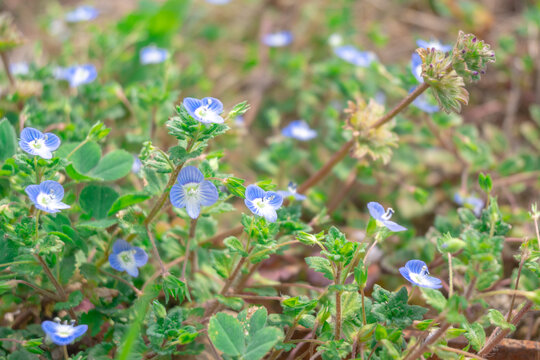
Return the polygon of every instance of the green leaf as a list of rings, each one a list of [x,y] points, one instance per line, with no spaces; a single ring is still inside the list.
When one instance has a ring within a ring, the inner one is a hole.
[[[255,334],[250,340],[247,346],[245,354],[241,359],[250,360],[257,360],[261,359],[283,338],[283,334],[281,330],[275,327],[266,327],[254,333]]]
[[[375,284],[372,295],[373,301],[372,314],[380,323],[395,324],[398,328],[403,329],[409,326],[413,323],[413,320],[422,320],[423,316],[427,311],[427,309],[420,306],[412,305],[408,305],[408,294],[406,288],[402,287],[399,291],[392,293]]]
[[[469,341],[473,348],[478,352],[483,346],[485,344],[486,338],[485,332],[481,324],[476,322],[472,324],[464,324],[464,328],[468,331],[464,335]]]
[[[81,208],[95,218],[100,219],[106,218],[111,207],[118,197],[118,193],[110,187],[98,185],[87,185],[81,192],[79,200]]]
[[[429,304],[438,311],[440,312],[445,309],[445,308],[447,304],[447,300],[442,294],[439,290],[432,289],[426,288],[421,288],[422,294],[427,303]]]
[[[116,201],[112,204],[111,208],[108,213],[109,217],[114,214],[121,210],[129,207],[136,204],[143,202],[151,197],[151,196],[147,194],[137,193],[127,194],[120,197],[116,199]]]
[[[216,294],[216,299],[222,304],[236,311],[241,311],[244,306],[244,301],[242,298],[236,297],[228,297],[218,294],[217,296]]]
[[[480,173],[479,176],[479,180],[478,178],[479,185],[484,192],[489,193],[491,192],[492,188],[492,180],[490,175],[488,174]]]
[[[106,155],[101,159],[96,167],[92,170],[90,175],[96,177],[100,178],[106,181],[113,181],[121,178],[127,175],[130,171],[132,167],[134,159],[132,155],[126,151],[122,150],[116,150],[111,152]]]
[[[489,309],[488,312],[487,317],[492,324],[501,328],[502,329],[511,329],[511,331],[515,331],[515,326],[512,324],[506,321],[504,317],[498,310],[494,309]]]
[[[65,302],[59,302],[54,305],[54,310],[62,310],[69,309],[75,307],[79,305],[83,299],[83,295],[81,291],[77,290],[69,294],[68,300]]]
[[[238,320],[232,316],[224,313],[219,313],[211,317],[208,328],[208,335],[214,346],[219,350],[230,356],[238,356],[244,354],[245,348],[245,340],[242,326]]]
[[[88,221],[78,224],[79,227],[85,227],[93,229],[105,229],[117,223],[118,219],[113,219],[105,218],[107,219],[103,219],[92,221]]]
[[[309,267],[318,272],[322,273],[327,279],[332,280],[334,279],[331,263],[328,259],[316,256],[312,257],[309,257],[305,258],[305,260]]]
[[[267,309],[264,307],[260,307],[259,309],[255,311],[249,320],[249,335],[252,336],[256,333],[261,329],[265,327],[266,325],[268,314]]]
[[[88,174],[98,163],[101,157],[101,148],[97,143],[93,142],[88,142],[74,152],[69,159],[72,161],[73,168],[80,174]],[[68,144],[62,148],[62,152],[66,151],[69,153],[64,156],[67,156],[76,146],[76,144]]]
[[[16,153],[17,147],[17,137],[14,129],[7,119],[3,118],[0,122],[0,163],[11,157]]]
[[[242,257],[247,257],[248,255],[239,239],[233,236],[231,236],[224,239],[224,245],[232,252],[240,253]]]

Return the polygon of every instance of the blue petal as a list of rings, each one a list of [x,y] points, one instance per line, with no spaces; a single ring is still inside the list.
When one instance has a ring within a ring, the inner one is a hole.
[[[148,46],[140,49],[140,61],[142,65],[151,64],[156,64],[161,63],[166,60],[168,56],[168,52],[166,49],[158,48],[154,46]]]
[[[87,64],[83,65],[78,65],[70,67],[66,69],[65,76],[72,88],[89,83],[93,81],[97,78],[97,71],[95,67],[91,64]]]
[[[194,98],[188,97],[183,99],[183,105],[188,112],[193,118],[197,118],[195,114],[195,110],[199,108],[202,104],[201,100]]]
[[[57,345],[61,345],[61,346],[70,344],[71,343],[75,340],[75,336],[72,335],[67,337],[61,337],[54,333],[48,335],[51,338],[52,342],[56,344]]]
[[[74,333],[71,335],[75,338],[77,338],[83,335],[88,329],[88,325],[83,324],[78,326],[77,325],[74,329]]]
[[[38,194],[39,196],[40,190],[40,185],[30,185],[25,188],[25,192],[26,192],[30,199],[33,203],[36,203],[37,199]]]
[[[138,277],[139,273],[139,270],[135,264],[132,264],[132,265],[125,268],[125,270],[130,276],[134,277]]]
[[[178,208],[183,208],[186,206],[185,201],[185,193],[183,188],[182,185],[176,184],[174,184],[171,189],[170,192],[170,200],[172,205]]]
[[[52,133],[46,133],[44,134],[45,138],[45,145],[48,147],[50,151],[55,151],[60,146],[61,142],[58,136]]]
[[[416,274],[420,274],[423,268],[426,267],[427,269],[427,267],[426,263],[420,260],[409,260],[405,265],[406,268],[411,272]]]
[[[433,104],[429,103],[425,94],[425,93],[417,97],[411,104],[415,106],[421,110],[427,113],[434,113],[439,111],[439,109],[438,105]],[[411,88],[410,92],[413,92],[415,88]]]
[[[38,155],[34,148],[30,147],[29,142],[27,142],[24,140],[20,140],[19,142],[19,146],[20,146],[22,150],[31,155]]]
[[[275,209],[270,207],[267,207],[261,210],[261,212],[263,217],[269,222],[275,222],[277,219],[277,213]]]
[[[408,229],[392,221],[388,220],[385,221],[383,221],[383,224],[390,230],[394,232],[398,232],[405,231]]]
[[[253,184],[251,184],[246,188],[245,195],[246,199],[251,200],[253,200],[259,198],[263,198],[265,194],[265,191],[258,186]]]
[[[428,48],[430,45],[430,43],[424,40],[420,39],[419,38],[416,42],[417,46],[423,48]]]
[[[48,335],[54,334],[56,331],[56,329],[59,324],[55,322],[51,321],[43,321],[41,325],[42,328],[44,332]]]
[[[218,191],[215,185],[211,182],[207,180],[206,180],[201,183],[199,188],[201,204],[204,206],[210,206],[214,204],[218,200],[219,196]]]
[[[178,183],[178,184],[183,185],[187,184],[188,183],[199,183],[203,181],[204,180],[204,176],[201,171],[197,168],[193,166],[188,166],[183,168],[182,169],[177,177]]]
[[[202,99],[202,104],[209,107],[207,108],[219,115],[223,112],[223,106],[222,102],[218,99],[211,97],[206,97]]]
[[[25,127],[22,131],[20,135],[21,139],[25,141],[26,142],[30,142],[34,140],[43,138],[43,133],[36,129],[29,127]]]
[[[422,60],[420,56],[416,53],[413,53],[411,57],[411,71],[414,76],[420,83],[421,83],[425,82],[421,74],[422,72],[422,67],[421,69],[422,64]]]
[[[58,182],[50,180],[46,180],[39,185],[40,187],[41,192],[52,195],[54,199],[55,199],[59,201],[63,199],[64,195],[64,190],[62,186]]]
[[[117,239],[113,245],[112,252],[113,250],[113,253],[117,254],[123,251],[128,251],[132,249],[133,247],[126,241],[122,239]]]
[[[259,216],[262,216],[262,214],[259,207],[258,207],[250,200],[246,198],[247,199],[244,199],[245,204],[252,213]]]
[[[460,195],[462,194],[456,193],[455,192],[453,199],[455,203],[459,205],[463,205],[464,204],[464,200],[462,196]]]
[[[288,45],[292,42],[293,38],[292,32],[284,31],[274,33],[266,34],[262,37],[262,42],[266,45],[272,47],[280,47]]]
[[[109,255],[109,263],[112,268],[118,271],[123,271],[125,270],[120,261],[118,258],[118,254],[117,253],[113,253]]]
[[[413,282],[409,275],[409,271],[408,269],[404,267],[400,267],[399,270],[399,271],[404,278],[410,282],[413,283]]]
[[[66,14],[65,19],[68,22],[77,22],[93,20],[99,15],[99,11],[92,6],[84,5],[78,7],[74,10]]]
[[[192,219],[196,219],[199,216],[200,212],[201,204],[197,201],[194,199],[190,199],[188,198],[186,202],[186,210],[188,214]]]
[[[301,120],[297,120],[290,123],[284,128],[282,130],[282,135],[288,137],[294,138],[298,140],[305,141],[313,139],[317,136],[317,132],[309,127],[309,126],[305,121]]]
[[[267,191],[264,197],[264,200],[268,202],[274,209],[279,209],[281,206],[283,202],[283,198],[279,193],[271,191]]]
[[[139,247],[135,247],[136,253],[135,251],[134,257],[136,266],[139,267],[143,266],[147,263],[148,259],[148,255],[143,249]]]
[[[381,220],[382,215],[385,213],[384,207],[380,204],[377,202],[369,202],[367,205],[370,214],[373,218],[377,220]]]
[[[428,276],[426,276],[423,280],[422,284],[419,284],[419,286],[426,287],[430,288],[437,289],[442,287],[442,283],[440,279],[434,277]]]

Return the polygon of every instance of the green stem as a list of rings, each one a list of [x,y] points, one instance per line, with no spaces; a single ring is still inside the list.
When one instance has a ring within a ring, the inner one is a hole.
[[[181,280],[185,282],[186,276],[187,265],[189,261],[191,244],[192,240],[195,236],[197,222],[198,218],[194,219],[192,219],[190,223],[190,228],[188,238],[186,244],[185,257],[182,269],[182,273]]]
[[[361,295],[362,311],[362,319],[364,327],[367,324],[365,306],[365,291],[363,286],[360,291],[361,291]]]
[[[147,233],[148,236],[151,242],[154,253],[154,254],[158,260],[160,266],[161,272],[161,274],[163,278],[168,275],[169,275],[169,273],[165,267],[163,262],[161,258],[154,238],[150,230],[148,225],[146,226],[145,226]],[[186,260],[184,261],[187,261],[187,257]]]
[[[342,294],[341,290],[337,290],[339,291],[336,291],[336,296],[335,300],[336,304],[336,313],[335,336],[335,341],[339,341],[341,337],[341,329],[342,315],[341,298],[341,294]],[[337,267],[337,271],[335,279],[335,284],[337,285],[341,285],[342,264],[340,262]]]
[[[84,141],[83,141],[72,150],[66,157],[66,159],[68,159],[78,150],[83,146],[89,141],[87,137]]]
[[[448,254],[448,258],[449,274],[449,291],[448,296],[449,298],[452,297],[453,293],[453,273],[452,260],[452,256],[449,252]]]
[[[516,280],[515,289],[517,291],[518,287],[522,270],[524,263],[528,257],[528,253],[524,252],[523,251],[520,263]],[[509,310],[506,321],[510,322],[515,302],[516,297],[515,293],[512,297],[511,303],[509,309]]]

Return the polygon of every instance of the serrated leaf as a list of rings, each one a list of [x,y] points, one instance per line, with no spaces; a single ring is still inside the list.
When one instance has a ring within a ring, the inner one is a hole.
[[[440,312],[445,309],[447,303],[447,299],[444,297],[440,291],[433,289],[425,288],[421,288],[422,294],[427,303]]]
[[[334,279],[331,263],[328,259],[321,257],[315,256],[313,257],[309,257],[305,258],[305,260],[308,266],[314,270],[323,274],[327,279],[332,280]]]
[[[478,352],[484,345],[486,340],[485,332],[481,324],[475,322],[471,325],[467,324],[464,324],[464,328],[468,331],[464,335],[469,341],[472,347]]]

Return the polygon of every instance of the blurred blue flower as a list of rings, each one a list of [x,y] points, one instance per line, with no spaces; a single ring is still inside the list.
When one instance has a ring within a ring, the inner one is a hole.
[[[280,208],[283,202],[283,197],[279,193],[271,191],[265,191],[257,185],[251,184],[246,188],[245,195],[245,204],[253,214],[264,217],[268,222],[275,222],[277,219],[277,214],[276,210]]]
[[[223,111],[223,105],[220,100],[210,97],[206,97],[201,100],[194,98],[188,97],[183,100],[183,104],[185,108],[192,117],[196,120],[202,123],[208,124],[209,123],[223,123],[224,119],[220,115]]]
[[[438,105],[437,104],[433,104],[429,102],[427,97],[425,93],[423,93],[417,97],[412,103],[412,105],[429,114],[437,112],[440,110]],[[409,93],[413,92],[416,88],[412,88]]]
[[[29,67],[28,63],[24,62],[18,62],[14,63],[11,63],[10,66],[10,70],[13,75],[25,75],[29,73]]]
[[[25,191],[31,200],[38,209],[50,213],[56,213],[63,209],[71,208],[70,206],[62,202],[64,195],[64,189],[57,181],[47,180],[38,185],[30,185],[25,188]]]
[[[376,55],[372,52],[366,51],[362,51],[351,45],[346,45],[340,46],[334,49],[335,54],[340,58],[354,65],[361,67],[366,67],[370,65],[374,61],[377,59]]]
[[[451,44],[447,45],[442,44],[441,42],[435,39],[431,39],[429,42],[421,39],[418,39],[416,42],[418,47],[429,49],[427,48],[434,48],[437,50],[444,51],[442,52],[447,52],[451,51],[453,47]]]
[[[89,83],[93,81],[97,78],[97,71],[93,64],[86,64],[84,65],[77,65],[66,68],[59,67],[55,68],[53,74],[57,79],[64,80],[68,81],[71,87],[74,88]]]
[[[164,62],[167,58],[169,54],[167,50],[162,48],[159,48],[155,46],[148,46],[140,49],[140,63],[143,65],[152,64],[156,64]]]
[[[239,115],[235,117],[234,121],[235,125],[239,126],[243,126],[245,125],[245,121],[244,116],[240,115]]]
[[[281,131],[283,136],[294,138],[303,141],[307,141],[317,137],[317,132],[309,127],[309,126],[305,121],[301,120],[297,120],[290,123]]]
[[[384,207],[380,204],[376,202],[369,202],[367,205],[370,215],[384,226],[390,230],[394,232],[398,232],[407,230],[406,228],[390,220],[395,211],[391,208],[389,208],[385,211]]]
[[[429,276],[429,272],[426,263],[420,260],[409,260],[405,265],[405,267],[401,267],[399,271],[404,278],[413,284],[421,287],[428,288],[437,289],[442,287],[441,280],[437,278]]]
[[[476,216],[480,216],[485,204],[484,202],[485,201],[480,198],[473,196],[463,196],[459,193],[455,193],[454,196],[454,200],[458,205],[463,206],[469,208],[471,208]]]
[[[84,5],[78,7],[72,11],[66,14],[65,19],[68,22],[73,22],[71,23],[78,22],[87,21],[95,19],[99,15],[99,11],[92,6]]]
[[[133,159],[134,158],[131,170],[132,173],[137,174],[141,171],[142,167],[142,163],[138,156],[137,155],[133,155]]]
[[[204,176],[200,170],[193,166],[187,166],[181,170],[177,178],[177,182],[172,187],[170,193],[170,200],[173,206],[180,208],[185,208],[189,216],[193,219],[197,218],[200,213],[201,206],[212,206],[218,199],[219,195],[216,186],[211,182],[207,180],[204,180]]]
[[[60,145],[61,141],[60,141],[59,137],[54,134],[50,133],[46,133],[44,134],[38,130],[33,128],[28,127],[23,129],[20,135],[21,138],[19,142],[21,149],[28,153],[32,155],[37,155],[45,159],[52,159],[52,152],[56,150]]]
[[[424,80],[422,76],[422,59],[416,52],[412,54],[411,59],[411,71],[414,76],[417,80],[419,82],[423,84]]]
[[[138,268],[143,266],[147,263],[148,257],[147,253],[142,248],[133,246],[124,240],[122,239],[117,239],[113,245],[112,252],[109,256],[109,263],[112,268],[118,271],[126,271],[131,277],[137,277],[139,273]]]
[[[84,324],[82,325],[74,326],[75,322],[73,319],[69,325],[66,320],[64,323],[60,323],[60,319],[57,318],[56,321],[43,321],[41,326],[46,335],[54,344],[63,346],[71,343],[77,338],[81,336],[88,330],[88,326]]]
[[[307,196],[298,193],[297,190],[297,186],[294,182],[290,181],[288,185],[288,190],[284,191],[282,190],[277,192],[284,198],[286,198],[291,197],[296,200],[301,201],[305,200]]]
[[[340,34],[336,33],[333,34],[328,37],[328,44],[333,47],[335,47],[340,46],[343,42],[343,38]]]
[[[211,4],[218,5],[223,5],[227,4],[232,0],[206,0],[206,2]]]
[[[266,34],[262,37],[262,42],[266,45],[272,47],[281,47],[286,46],[292,43],[293,37],[292,33],[288,31],[280,31],[278,32]]]

